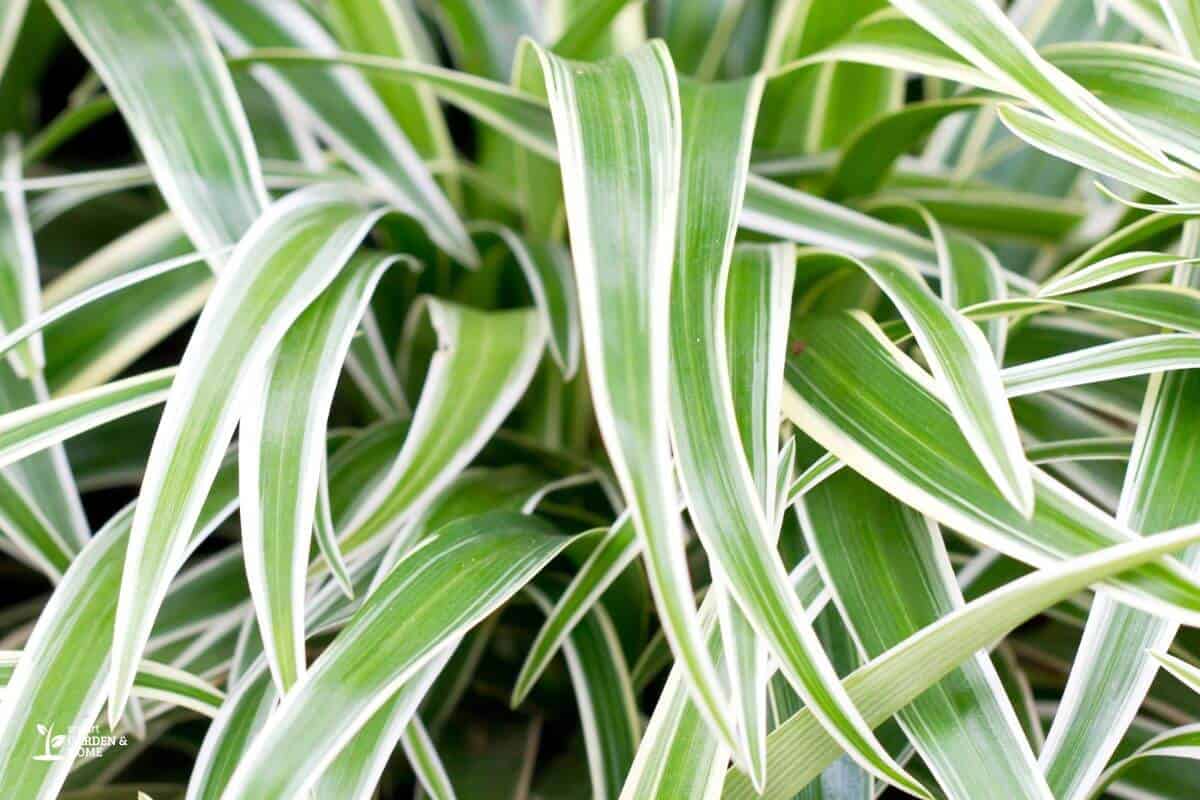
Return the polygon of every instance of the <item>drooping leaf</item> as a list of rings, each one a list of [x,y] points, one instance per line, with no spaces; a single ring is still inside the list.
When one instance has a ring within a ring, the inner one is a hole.
[[[434,657],[442,646],[475,625],[530,579],[571,541],[531,517],[500,512],[452,523],[398,564],[275,711],[247,749],[221,797],[230,799],[287,795],[311,787],[342,746],[401,685]]]

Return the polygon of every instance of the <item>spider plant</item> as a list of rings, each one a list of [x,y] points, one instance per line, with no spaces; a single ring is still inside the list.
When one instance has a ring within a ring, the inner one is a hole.
[[[919,798],[1068,800],[1200,797],[1200,18],[1193,2],[1160,0],[0,0],[0,569],[0,797],[222,800],[399,798]]]

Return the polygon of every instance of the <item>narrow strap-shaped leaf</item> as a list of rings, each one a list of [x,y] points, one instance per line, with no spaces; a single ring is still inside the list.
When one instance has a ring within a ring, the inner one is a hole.
[[[732,413],[751,481],[765,516],[766,542],[776,543],[782,514],[778,498],[780,474],[788,475],[791,459],[781,462],[778,445],[782,379],[795,274],[795,252],[791,244],[745,245],[734,249],[726,280],[725,299],[716,310],[724,309],[724,343]],[[722,593],[719,612],[735,705],[739,712],[739,733],[744,737],[749,767],[760,785],[765,780],[768,664],[768,648],[734,600]]]
[[[89,390],[34,404],[0,416],[0,465],[6,466],[72,437],[111,421],[164,402],[176,372],[175,368],[166,368],[120,380]]]
[[[629,673],[616,631],[603,605],[596,603],[563,644],[563,652],[576,696],[587,756],[593,796],[599,800],[616,797],[633,761],[641,726]],[[541,610],[548,613],[554,608],[552,597],[535,584],[525,589]]]
[[[867,659],[875,657],[964,604],[938,529],[928,520],[852,472],[843,471],[809,493],[798,504],[805,535],[852,636]],[[1050,791],[1037,767],[1036,759],[986,653],[977,653],[900,711],[897,719],[949,798],[1051,798]]]
[[[120,291],[102,297],[92,296],[86,304],[73,306],[65,305],[82,294],[145,266],[149,267],[195,252],[173,215],[168,212],[132,229],[88,257],[47,286],[43,296],[52,316],[58,308],[69,309],[69,316],[49,324],[44,333],[47,345],[47,380],[59,394],[91,388],[112,378],[197,313],[208,296],[213,282],[211,268],[198,263],[175,270],[168,270],[151,280],[121,287]],[[219,251],[210,255],[221,257]]]
[[[1044,283],[1038,292],[1039,296],[1051,296],[1080,291],[1152,270],[1169,268],[1192,262],[1190,260],[1166,253],[1144,252],[1126,252],[1114,255],[1057,277]]]
[[[825,453],[814,461],[791,483],[787,497],[787,504],[791,505],[799,498],[845,466],[843,462],[831,453]]]
[[[894,646],[848,676],[843,684],[871,723],[880,724],[977,651],[990,645],[1026,620],[1088,586],[1153,561],[1200,540],[1200,527],[1193,526],[1156,537],[1140,538],[1059,563],[1009,583],[960,608]],[[843,753],[806,708],[779,726],[769,737],[769,784],[762,797],[780,800],[790,797]],[[731,770],[726,777],[723,798],[748,800],[760,796],[742,774]]]
[[[275,707],[278,698],[265,659],[261,659],[249,666],[229,692],[225,702],[210,726],[197,755],[188,784],[187,800],[218,800],[227,783],[232,771],[254,735],[260,730]]]
[[[1038,469],[1033,467],[1035,498],[1033,517],[1026,519],[1001,496],[972,454],[927,374],[888,342],[871,320],[847,315],[803,320],[796,324],[792,335],[805,344],[802,353],[789,357],[783,411],[796,426],[865,477],[907,504],[979,543],[1037,567],[1134,538],[1135,534]],[[1122,575],[1104,587],[1124,601],[1177,620],[1192,619],[1200,608],[1195,579],[1177,562],[1165,561]]]
[[[833,200],[873,195],[883,184],[896,160],[948,116],[961,112],[980,108],[988,102],[979,98],[968,97],[909,104],[898,110],[881,116],[855,134],[845,146],[830,178],[826,196]]]
[[[1112,342],[1010,367],[1002,372],[1005,390],[1010,397],[1164,371],[1200,368],[1200,336],[1193,334],[1156,334]]]
[[[565,380],[571,380],[578,368],[580,356],[578,296],[575,287],[569,256],[563,248],[553,243],[535,243],[520,237],[510,229],[489,223],[477,223],[471,228],[485,238],[496,238],[509,249],[522,272],[536,305],[546,320],[551,354],[561,369]]]
[[[152,279],[184,268],[197,267],[203,259],[221,256],[233,248],[229,248],[207,254],[190,254],[170,259],[128,272],[97,284],[72,296],[48,310],[28,320],[23,324],[0,338],[0,353],[6,353],[44,328],[68,316],[73,312],[103,298],[113,295]]]
[[[314,534],[321,555],[329,566],[334,579],[348,598],[353,599],[355,594],[349,572],[336,537],[336,531],[332,517],[331,502],[329,496],[329,480],[324,468],[319,480],[315,511]]]
[[[789,320],[795,276],[795,251],[790,245],[746,245],[734,248],[730,266],[725,301],[725,340],[732,401],[742,445],[754,485],[758,490],[764,507],[772,517],[777,512],[776,483],[782,457],[778,450],[780,409]]]
[[[357,335],[352,342],[345,367],[348,374],[362,392],[374,411],[382,417],[407,416],[412,413],[395,366],[384,342],[375,313],[369,307],[364,315]]]
[[[414,724],[420,725],[416,713],[419,705],[458,647],[461,638],[455,638],[447,644],[427,663],[416,672],[360,729],[326,769],[312,791],[313,800],[368,800],[375,795],[381,777],[398,742],[404,744],[408,753],[407,739]]]
[[[338,378],[352,339],[379,279],[394,259],[374,252],[354,256],[343,270],[290,327],[262,372],[254,376],[246,389],[247,409],[240,417],[239,460],[242,535],[247,573],[268,661],[281,694],[285,694],[305,669],[303,628],[305,584],[326,445],[326,425]]]
[[[381,213],[366,207],[358,189],[334,186],[315,186],[294,193],[272,205],[239,243],[221,276],[182,357],[151,451],[132,529],[118,608],[109,713],[119,717],[132,674],[171,576],[179,569],[190,529],[238,421],[241,395],[250,378],[261,370],[286,331],[309,303],[333,280]]]
[[[1066,307],[1100,312],[1165,328],[1200,334],[1200,290],[1182,286],[1154,284],[1134,284],[1107,289],[1097,289],[1043,298],[1017,298],[988,302],[964,309],[964,313],[971,319],[985,319],[998,315],[1022,315]]]
[[[676,662],[657,702],[621,791],[620,800],[639,800],[646,797],[712,797],[720,785],[731,752],[713,732],[705,717],[692,700],[684,670]],[[714,592],[700,607],[700,622],[707,635],[709,652],[718,669],[725,668],[717,617],[717,597]]]
[[[197,247],[207,252],[236,242],[267,205],[268,199],[251,133],[230,76],[211,37],[189,1],[159,0],[116,7],[102,0],[50,0],[51,7],[101,77],[131,129],[167,203]]]
[[[57,581],[72,561],[75,551],[55,526],[51,524],[33,498],[27,485],[20,477],[0,472],[0,531],[14,548],[18,557],[44,573],[53,581]]]
[[[414,716],[402,734],[401,742],[405,755],[417,776],[422,786],[433,800],[455,800],[456,796],[453,786],[431,738],[420,718]]]
[[[972,450],[1000,491],[1027,518],[1033,511],[1033,486],[1029,465],[1025,459],[1011,410],[1004,399],[999,369],[989,344],[980,329],[936,299],[924,283],[900,262],[884,256],[858,262],[895,304],[912,331],[928,361],[935,378],[943,388],[943,396]]]
[[[858,256],[868,256],[883,251],[895,252],[908,258],[931,274],[936,274],[936,254],[931,242],[904,229],[877,220],[859,212],[752,174],[747,181],[745,204],[739,222],[744,228],[804,244],[833,248]]]
[[[1167,763],[1178,770],[1175,774],[1189,774],[1194,767],[1181,765],[1176,759],[1188,759],[1200,762],[1200,725],[1192,724],[1164,731],[1147,741],[1130,754],[1112,763],[1096,781],[1086,796],[1089,800],[1105,796],[1106,790],[1112,788],[1114,794],[1120,789],[1127,772],[1137,772],[1136,768],[1148,760],[1162,758],[1168,759]]]
[[[530,648],[514,685],[509,704],[516,706],[521,703],[549,665],[553,657],[570,633],[605,591],[642,551],[630,514],[626,512],[605,532],[566,588],[558,598]]]
[[[1046,112],[1074,126],[1086,137],[1121,157],[1163,174],[1171,174],[1173,170],[1163,154],[1146,142],[1136,129],[1078,84],[1040,56],[999,8],[987,0],[891,0],[893,4],[981,70],[999,79],[1009,90]]]
[[[1000,119],[1017,136],[1033,146],[1059,158],[1069,161],[1087,169],[1109,176],[1180,203],[1200,203],[1200,180],[1194,173],[1168,174],[1145,168],[1139,163],[1131,163],[1100,146],[1074,128],[1008,104],[1002,104],[999,110]]]
[[[1155,651],[1150,651],[1150,655],[1164,668],[1181,682],[1196,692],[1200,694],[1200,669],[1195,666],[1165,652]]]
[[[202,679],[183,670],[146,659],[140,666],[134,685],[134,696],[144,699],[157,701],[194,711],[210,718],[215,716],[224,699],[224,694],[218,689]],[[0,687],[6,688],[23,654],[19,651],[0,651]]]
[[[385,0],[336,0],[329,9],[345,49],[389,57],[429,62],[436,55],[411,0],[392,2]],[[444,116],[435,95],[428,87],[403,85],[397,82],[381,79],[372,81],[375,90],[420,155],[427,160],[443,159],[453,162],[456,156]]]
[[[1004,299],[1007,294],[1003,268],[991,251],[975,240],[954,230],[947,230],[933,213],[918,201],[903,196],[893,201],[885,197],[871,202],[872,210],[877,213],[882,210],[915,215],[927,229],[937,254],[942,300],[952,308],[959,309],[981,303]],[[1007,321],[998,317],[979,322],[998,361],[1003,361],[1007,332]]]
[[[527,516],[498,512],[451,523],[400,563],[368,599],[326,651],[316,661],[260,731],[235,770],[222,797],[228,799],[294,796],[312,785],[339,750],[387,699],[438,652],[442,645],[474,626],[524,585],[571,540],[554,534],[549,526]]]
[[[428,297],[410,311],[410,329],[427,317],[439,339],[406,438],[387,473],[376,483],[356,492],[345,521],[339,525],[339,543],[347,559],[382,545],[382,536],[392,531],[449,484],[465,468],[495,432],[528,386],[545,346],[547,333],[541,317],[533,310],[484,312]]]
[[[224,700],[224,694],[207,682],[183,670],[151,661],[142,661],[135,682],[135,691],[144,699],[159,700],[192,710],[211,718],[215,716]]]
[[[3,203],[0,207],[0,327],[7,332],[14,331],[38,315],[40,304],[38,266],[32,231],[24,194],[20,186],[22,165],[20,143],[16,134],[10,134],[4,138],[4,148],[0,156],[0,173],[6,184],[3,193]],[[11,364],[20,377],[26,377],[45,366],[45,356],[42,338],[35,334],[16,351],[7,354]]]
[[[72,753],[102,710],[110,667],[110,645],[124,561],[134,512],[132,504],[116,514],[73,562],[40,617],[0,705],[0,729],[6,732],[0,751],[0,774],[4,774],[5,790],[29,798],[56,798],[71,766],[70,761],[48,762],[35,760],[39,745],[32,733],[35,724],[49,719],[69,724],[75,737],[62,750]],[[189,538],[189,548],[199,543],[236,508],[236,477],[230,468],[217,478]]]
[[[395,207],[421,221],[435,243],[469,264],[475,262],[476,254],[457,215],[408,140],[367,81],[357,73],[312,69],[262,72],[258,77],[273,91],[305,111],[304,120],[329,139],[341,156]],[[218,35],[239,52],[254,47],[295,47],[323,54],[336,53],[338,45],[315,18],[303,7],[264,0],[203,0],[216,22]]]
[[[589,380],[597,421],[639,535],[659,615],[674,650],[689,672],[689,686],[723,740],[733,743],[734,728],[697,621],[677,510],[668,432],[662,422],[670,417],[669,318],[661,311],[671,303],[671,267],[679,212],[681,129],[678,89],[669,55],[662,43],[652,43],[624,57],[589,65],[569,62],[539,50],[558,141]]]
[[[1115,436],[1113,437],[1094,437],[1078,439],[1067,439],[1037,444],[1029,446],[1026,452],[1032,463],[1048,463],[1061,460],[1128,460],[1132,441],[1132,437]]]
[[[1145,651],[1167,650],[1178,628],[1173,620],[1159,619],[1101,596],[1093,604],[1060,706],[1041,757],[1044,770],[1058,796],[1070,799],[1084,796],[1107,763],[1150,687],[1159,665]],[[1200,400],[1200,369],[1153,375],[1147,389],[1117,512],[1118,520],[1146,536],[1200,520],[1200,500],[1189,488],[1200,474],[1195,453],[1200,444],[1200,423],[1190,411]],[[1185,231],[1185,251],[1195,253],[1195,229]],[[1186,562],[1194,569],[1200,550],[1193,549],[1186,554]],[[1188,267],[1179,267],[1176,276],[1180,284],[1188,277]],[[1081,726],[1081,716],[1096,723]]]
[[[622,800],[639,800],[646,797],[713,797],[720,788],[724,769],[729,760],[729,750],[720,742],[690,698],[681,667],[676,663],[658,700],[621,793]],[[815,562],[806,558],[788,577],[809,620],[826,604],[818,597],[824,593]],[[707,633],[709,650],[720,665],[724,657],[716,619],[717,596],[707,596],[701,607],[701,619]]]

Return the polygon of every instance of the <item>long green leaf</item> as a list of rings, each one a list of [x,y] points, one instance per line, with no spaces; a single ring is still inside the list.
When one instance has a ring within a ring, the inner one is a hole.
[[[764,503],[765,487],[754,486],[733,405],[725,332],[725,302],[734,230],[749,156],[750,129],[761,88],[761,79],[706,87],[684,81],[681,87],[684,168],[680,193],[680,231],[677,238],[671,304],[672,432],[682,485],[698,535],[720,572],[722,583],[766,642],[791,683],[856,760],[878,776],[921,796],[925,791],[894,762],[840,691],[840,684],[789,585],[781,559],[769,548],[773,537]],[[761,745],[758,762],[748,765],[758,784],[764,781]],[[727,646],[730,662],[737,651],[753,650],[752,636],[748,648]],[[753,711],[753,698],[741,697],[742,708]],[[761,736],[761,731],[745,731],[746,737]],[[733,162],[733,169],[717,167]]]
[[[120,380],[86,391],[26,406],[21,409],[0,415],[0,465],[9,465],[71,437],[111,421],[164,402],[176,372],[173,367]]]
[[[470,462],[500,426],[527,387],[545,347],[547,333],[541,317],[532,310],[484,312],[429,297],[410,311],[410,329],[427,317],[438,337],[438,349],[434,354],[405,440],[386,474],[375,484],[359,488],[345,521],[339,525],[339,544],[348,558],[383,547],[387,535],[446,487]]]
[[[41,746],[33,726],[53,722],[73,734],[62,750],[72,753],[100,713],[111,668],[110,648],[124,563],[134,514],[132,504],[116,514],[73,562],[39,619],[0,705],[0,730],[7,732],[0,747],[0,772],[4,777],[5,791],[31,798],[56,798],[71,766],[70,759],[52,762],[34,760]],[[187,539],[189,549],[200,543],[236,506],[236,476],[228,468],[216,481]]]
[[[0,325],[6,332],[13,331],[37,316],[39,309],[39,286],[37,257],[24,193],[19,185],[21,178],[21,152],[19,139],[14,133],[5,137],[0,172],[6,184],[3,206],[0,213]],[[26,377],[43,368],[45,363],[44,347],[41,336],[35,335],[16,352],[8,353],[9,361],[20,377]]]
[[[455,639],[445,646],[422,667],[382,706],[369,719],[324,771],[311,793],[315,800],[367,800],[374,796],[379,782],[398,741],[404,745],[407,754],[413,725],[419,725],[416,714],[419,705],[456,650],[460,640]]]
[[[239,443],[241,519],[247,573],[268,661],[281,694],[286,693],[304,671],[304,594],[321,473],[325,458],[326,423],[341,367],[375,286],[394,259],[378,254],[357,255],[290,328],[262,372],[246,388],[249,410],[241,415]]]
[[[1126,542],[1045,568],[987,594],[922,629],[852,673],[843,685],[870,722],[880,724],[977,651],[985,648],[1028,619],[1086,587],[1162,557],[1200,540],[1200,529],[1194,526],[1167,534]],[[770,782],[762,797],[783,800],[801,788],[843,752],[806,708],[783,723],[768,739]],[[727,774],[723,797],[732,799],[760,797],[742,774],[732,771]]]
[[[1011,367],[1001,373],[1009,397],[1151,373],[1200,367],[1200,336],[1193,334],[1157,334],[1117,341]]]
[[[867,658],[874,658],[964,604],[939,532],[932,523],[855,474],[844,470],[804,496],[798,505],[807,540],[854,639]],[[900,723],[949,798],[1052,798],[991,662],[985,653],[978,653],[917,698],[897,716]]]
[[[530,517],[499,512],[452,523],[398,564],[286,698],[252,742],[221,797],[229,799],[291,796],[311,787],[342,746],[399,687],[436,654],[444,644],[474,626],[527,582],[571,540]]]
[[[1131,539],[1136,535],[1039,470],[1034,468],[1035,501],[1033,517],[1026,519],[999,494],[973,456],[928,375],[890,344],[871,321],[846,315],[799,321],[792,335],[805,344],[802,353],[789,358],[783,410],[794,424],[860,473],[902,501],[960,533],[1019,560],[1039,567]],[[1195,580],[1176,562],[1165,562],[1135,571],[1104,587],[1128,603],[1180,620],[1193,618]]]
[[[420,221],[436,244],[470,264],[477,256],[460,219],[381,100],[361,74],[316,69],[280,71],[263,71],[258,78],[281,98],[303,110],[303,118],[333,143],[340,155],[392,205]],[[217,21],[217,33],[239,52],[254,47],[295,47],[321,54],[337,53],[336,43],[317,20],[302,7],[263,0],[203,0]]]
[[[358,189],[334,186],[316,186],[293,193],[273,205],[252,227],[235,250],[197,324],[168,397],[166,407],[152,447],[132,529],[118,609],[109,711],[115,720],[122,710],[129,683],[169,580],[180,567],[187,536],[239,418],[238,401],[250,378],[262,369],[289,326],[335,277],[381,213],[366,206]]]
[[[661,311],[671,300],[671,266],[679,210],[681,126],[678,90],[669,55],[661,44],[650,44],[627,56],[591,65],[571,63],[539,50],[558,141],[580,306],[586,364],[598,423],[642,543],[653,593],[672,647],[690,672],[689,686],[724,740],[733,743],[734,729],[696,618],[675,501],[669,441],[661,421],[670,417],[669,320]]]
[[[266,206],[268,199],[249,126],[217,47],[190,1],[160,0],[114,7],[102,0],[48,0],[59,19],[101,77],[131,129],[167,203],[197,247],[205,252],[235,243]],[[146,64],[158,65],[147,71]]]
[[[1034,497],[1031,473],[1023,454],[1011,410],[1003,399],[999,370],[986,337],[977,327],[936,299],[921,280],[909,271],[903,263],[884,256],[857,262],[887,294],[908,324],[930,365],[934,377],[943,388],[942,395],[974,453],[1004,496],[1026,517],[1032,514]]]
[[[616,797],[633,760],[641,725],[636,708],[633,688],[622,650],[611,620],[601,604],[596,604],[564,642],[563,650],[576,696],[588,758],[593,797],[599,799]],[[542,611],[549,613],[555,607],[551,596],[534,584],[525,589]]]
[[[795,274],[795,249],[786,243],[766,246],[744,245],[734,250],[725,287],[724,342],[732,411],[749,474],[764,515],[767,543],[776,544],[784,512],[778,495],[780,479],[790,483],[791,451],[778,452],[782,379]],[[766,689],[768,682],[768,649],[734,599],[723,593],[719,598],[723,645],[729,656],[730,681],[740,715],[740,734],[744,737],[748,756],[747,764],[760,784],[765,780],[765,739],[769,724]]]
[[[981,70],[993,75],[1024,100],[1076,127],[1086,137],[1123,158],[1135,161],[1148,169],[1170,175],[1173,170],[1162,153],[1144,141],[1136,129],[1062,72],[1041,57],[999,8],[986,0],[892,0],[893,5],[903,11]]]

